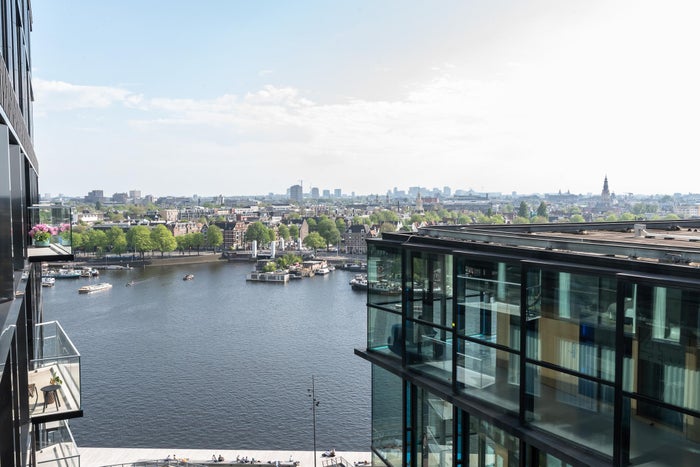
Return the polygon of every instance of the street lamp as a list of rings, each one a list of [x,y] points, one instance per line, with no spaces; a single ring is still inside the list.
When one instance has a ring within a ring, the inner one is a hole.
[[[316,467],[316,457],[317,459],[316,450],[316,407],[319,406],[319,402],[315,396],[315,390],[314,377],[312,374],[312,387],[309,389],[307,389],[308,395],[311,399],[312,403],[312,407],[313,433],[313,440],[314,462],[314,467]]]

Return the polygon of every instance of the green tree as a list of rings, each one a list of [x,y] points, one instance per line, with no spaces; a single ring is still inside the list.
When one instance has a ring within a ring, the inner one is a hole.
[[[161,252],[161,257],[163,257],[165,252],[170,252],[175,250],[177,246],[177,243],[172,233],[165,225],[159,224],[151,230],[150,234],[154,250]]]
[[[286,241],[288,241],[290,237],[290,231],[288,227],[284,224],[280,224],[278,227],[278,236]]]
[[[91,229],[86,232],[84,242],[84,248],[88,251],[92,251],[96,253],[102,253],[106,248],[108,244],[106,232],[96,229]]]
[[[199,256],[199,254],[201,249],[205,244],[205,235],[200,232],[195,232],[190,234],[187,234],[191,236],[190,240],[191,246],[191,247],[196,249]]]
[[[313,218],[308,218],[307,221],[308,228],[309,232],[313,232],[317,231],[317,221]]]
[[[340,233],[336,225],[332,220],[326,218],[321,220],[318,224],[318,232],[325,241],[326,243],[326,247],[328,250],[331,244],[337,244],[341,238]]]
[[[302,244],[308,248],[313,249],[315,253],[317,249],[325,246],[326,242],[324,238],[317,232],[312,232],[305,237]]]
[[[571,223],[580,223],[585,222],[585,220],[581,214],[573,214],[575,215],[571,215],[569,219]]]
[[[106,233],[108,243],[111,247],[111,252],[120,255],[127,250],[127,244],[126,235],[122,229],[113,225]]]
[[[299,226],[295,224],[291,224],[289,227],[289,232],[290,238],[296,241],[299,237],[300,233]]]
[[[382,234],[386,232],[390,233],[396,231],[396,225],[391,223],[392,222],[383,222],[380,226],[380,234]]]
[[[546,203],[543,200],[538,207],[537,210],[537,216],[545,218],[548,216],[547,207]]]
[[[150,230],[147,226],[139,225],[131,228],[127,233],[127,245],[134,251],[140,253],[142,258],[143,258],[146,251],[151,251],[153,248],[150,232]]]
[[[257,241],[260,246],[267,245],[273,238],[269,229],[260,221],[257,221],[250,224],[247,229],[244,237],[247,242]]]
[[[290,266],[296,263],[301,263],[303,259],[299,256],[291,253],[287,253],[282,257],[278,258],[276,262],[279,269],[286,269]]]
[[[335,221],[337,230],[342,233],[343,232],[347,229],[347,225],[345,219],[338,217]]]
[[[518,217],[529,218],[530,216],[530,211],[529,207],[525,201],[521,201],[521,202],[518,209],[518,214],[517,212]]]
[[[528,224],[531,222],[530,221],[529,217],[516,216],[513,221],[514,224]]]
[[[222,229],[215,225],[209,225],[206,236],[206,243],[211,247],[215,249],[223,244],[223,233]]]

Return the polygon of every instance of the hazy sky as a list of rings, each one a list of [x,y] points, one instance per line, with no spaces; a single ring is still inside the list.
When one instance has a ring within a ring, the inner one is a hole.
[[[700,2],[659,1],[337,0],[309,1],[161,0],[33,0],[32,36],[35,144],[40,163],[41,192],[81,195],[98,188],[108,194],[136,189],[152,195],[217,195],[281,193],[303,179],[304,191],[342,188],[344,193],[373,194],[416,186],[526,193],[599,193],[606,174],[613,193],[699,193],[700,117]]]

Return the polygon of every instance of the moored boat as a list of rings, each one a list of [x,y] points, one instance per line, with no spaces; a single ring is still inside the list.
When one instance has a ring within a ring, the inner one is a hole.
[[[284,283],[288,282],[290,278],[290,274],[285,271],[265,272],[257,271],[253,271],[246,276],[246,281],[272,282],[277,283]]]
[[[79,294],[86,294],[103,291],[111,289],[112,285],[109,283],[99,283],[97,284],[87,285],[79,288],[78,291]]]
[[[55,278],[51,277],[42,277],[41,284],[44,287],[53,287],[55,284]]]
[[[368,285],[367,276],[364,274],[356,274],[354,278],[350,280],[349,284],[350,284],[352,289],[359,291],[364,291],[368,289]]]
[[[195,279],[193,274],[186,274],[183,278],[183,280],[187,281]]]

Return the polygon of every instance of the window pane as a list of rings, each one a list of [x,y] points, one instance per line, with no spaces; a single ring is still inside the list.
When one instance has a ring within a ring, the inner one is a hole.
[[[394,466],[401,466],[403,446],[402,437],[402,380],[397,376],[372,364],[372,448],[376,450],[382,458],[382,462],[386,462]]]
[[[532,378],[533,392],[533,411],[528,417],[533,425],[546,431],[589,447],[607,455],[612,455],[613,443],[613,404],[607,400],[606,391],[611,394],[612,388],[606,385],[601,385],[585,379],[528,364],[528,378],[539,375],[536,379]]]
[[[511,332],[512,327],[520,328],[520,266],[513,264],[471,260],[462,258],[458,262],[457,294],[457,315],[455,325],[457,332],[461,335],[514,348],[519,348],[518,335]]]
[[[396,355],[401,355],[401,315],[372,307],[368,307],[367,346],[368,349],[388,353],[392,352]]]
[[[399,249],[382,246],[370,245],[368,248],[368,302],[379,306],[383,306],[401,312],[401,253]]]

